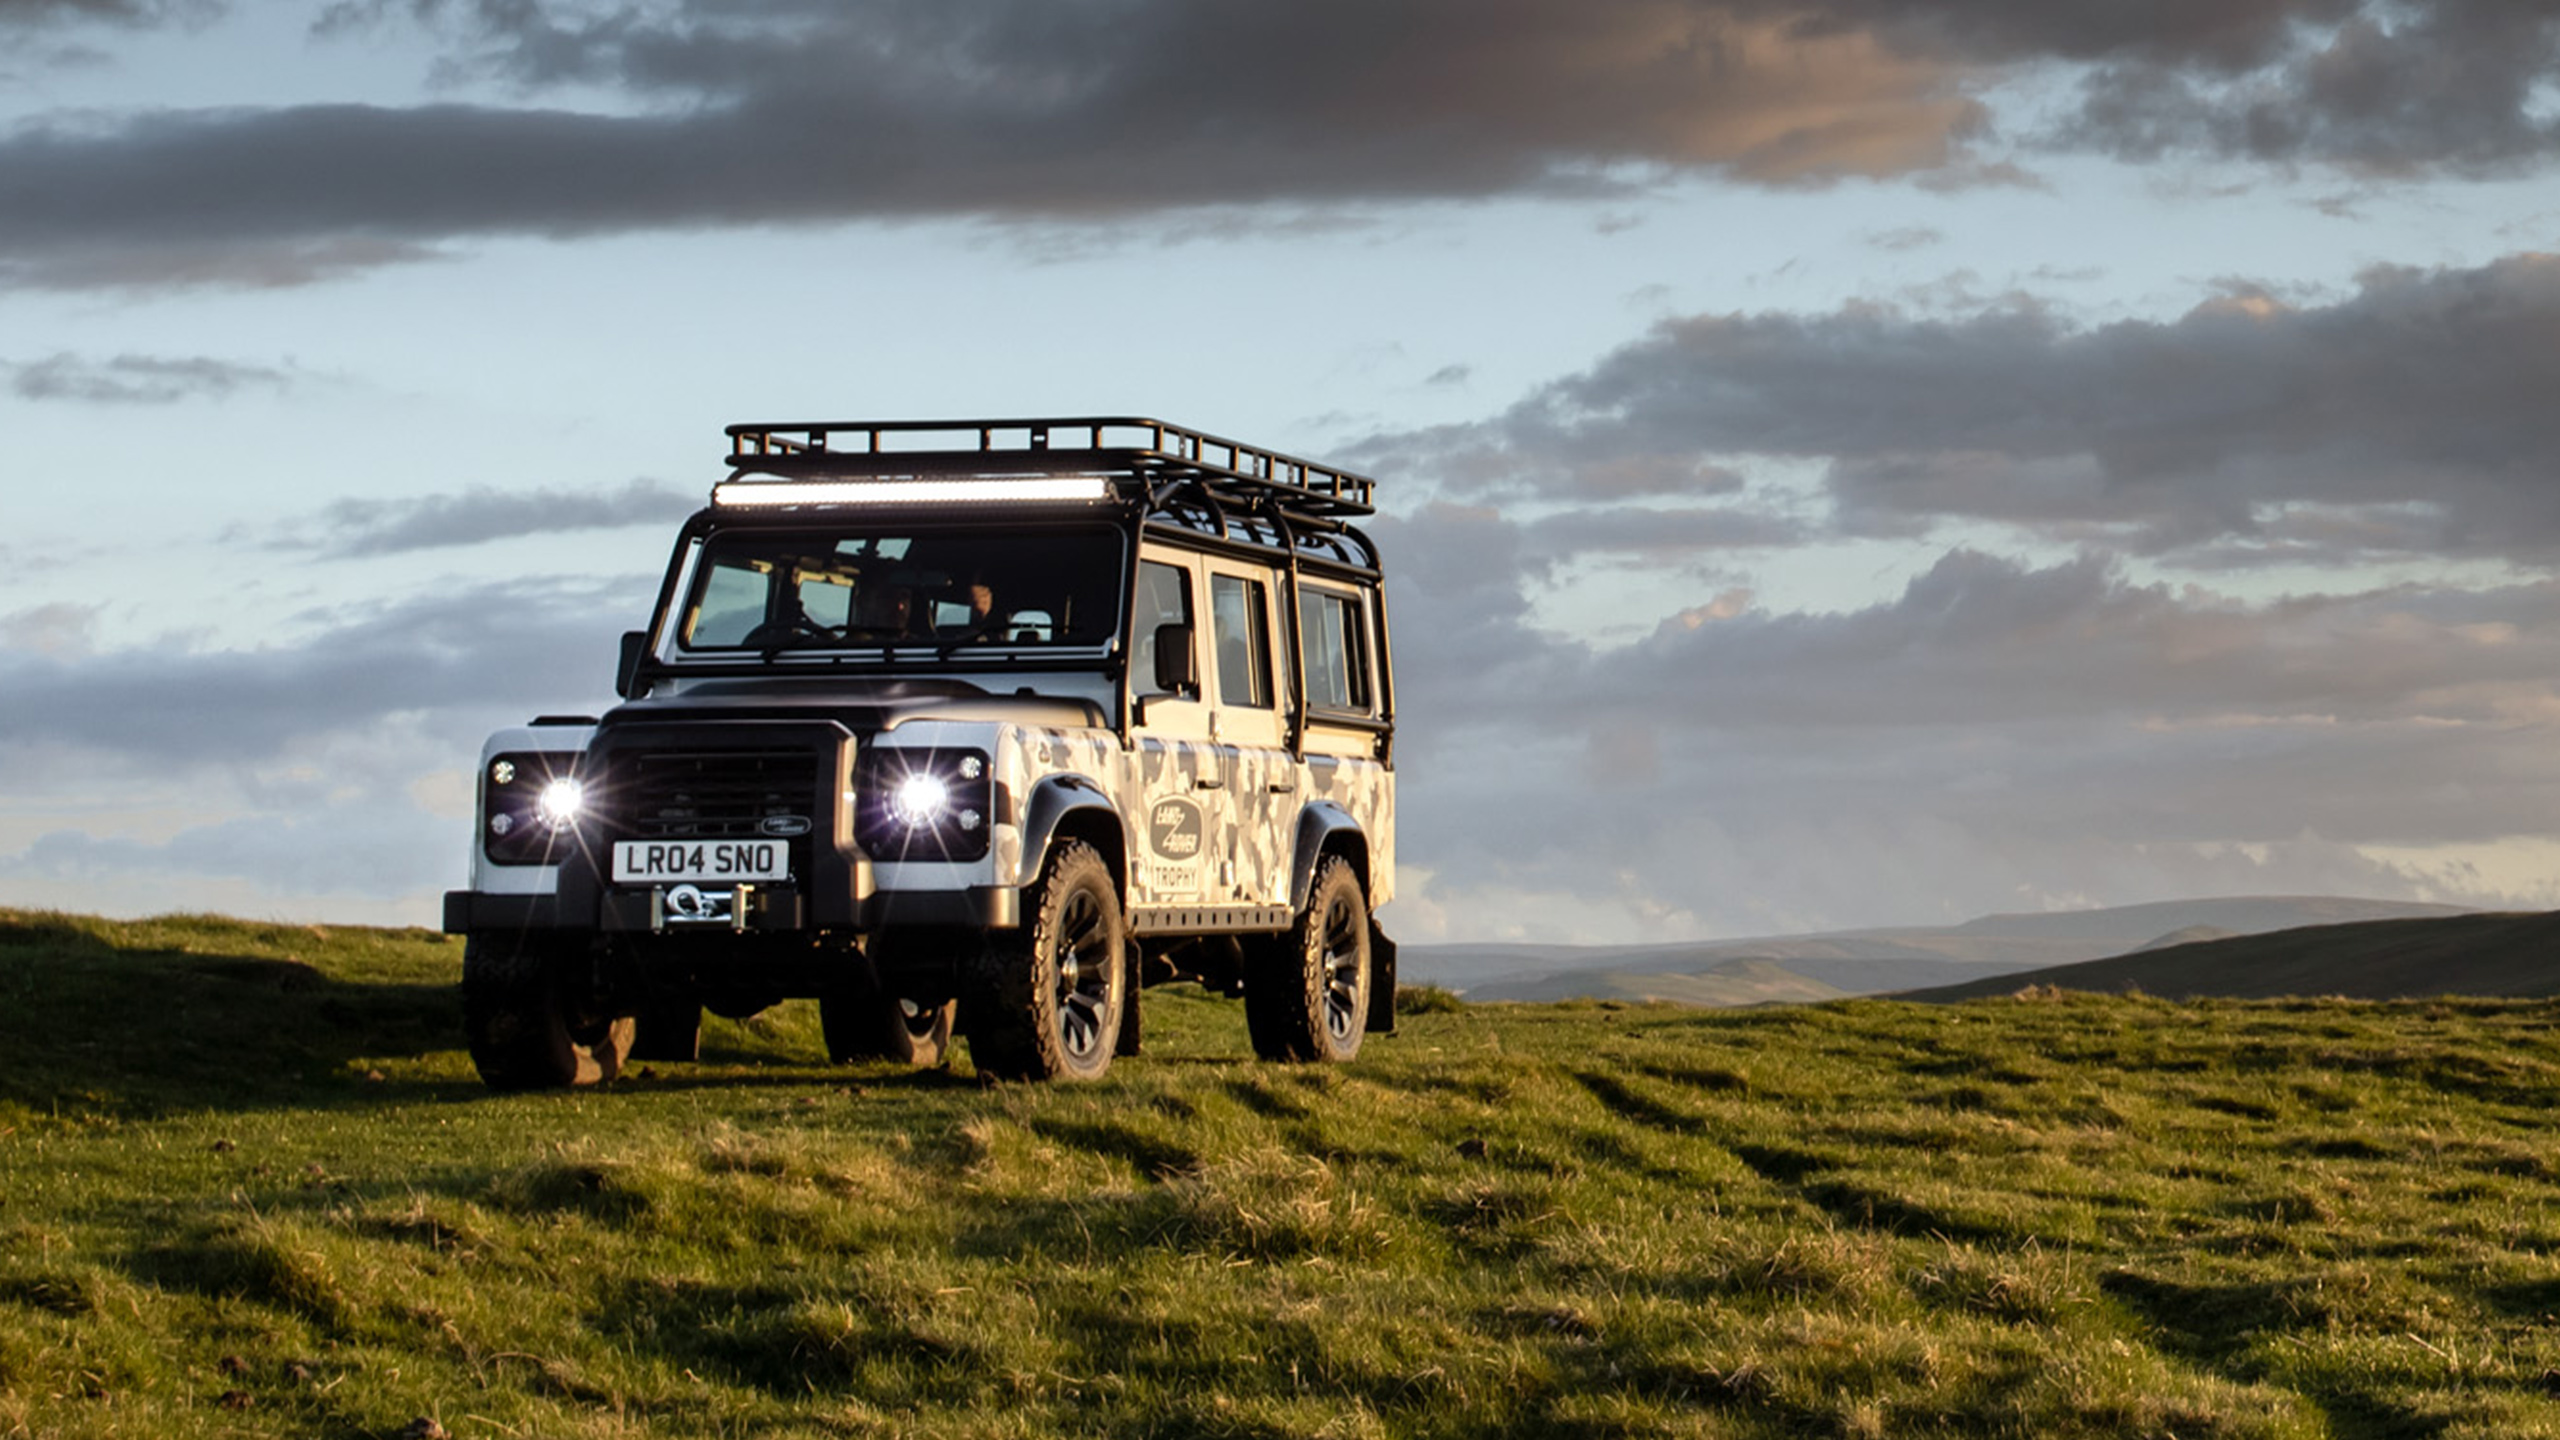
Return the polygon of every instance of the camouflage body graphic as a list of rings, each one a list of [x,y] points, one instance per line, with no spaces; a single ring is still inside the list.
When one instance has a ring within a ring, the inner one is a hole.
[[[1091,782],[1127,823],[1129,905],[1133,907],[1203,905],[1289,905],[1300,829],[1309,811],[1322,807],[1338,812],[1368,838],[1371,905],[1393,898],[1394,773],[1376,758],[1312,754],[1293,759],[1285,750],[1142,737],[1127,751],[1110,734],[999,727],[983,742],[995,753],[995,775],[1008,794],[1027,798],[1042,781],[1070,777]],[[950,883],[1026,884],[1036,877],[1038,855],[1026,855],[1021,814],[996,824],[987,874],[951,877]],[[937,743],[951,743],[949,732],[937,730]]]
[[[732,426],[732,474],[679,534],[648,628],[624,636],[617,708],[599,718],[552,717],[492,736],[483,754],[472,888],[447,894],[446,929],[469,936],[464,981],[475,1060],[493,1085],[569,1084],[612,1073],[623,1055],[687,1059],[703,1007],[741,1015],[791,995],[819,998],[831,1055],[940,1059],[957,1029],[988,1073],[1087,1079],[1137,1043],[1140,984],[1191,977],[1246,998],[1256,1051],[1277,1059],[1349,1059],[1363,1031],[1393,1028],[1393,947],[1370,914],[1395,896],[1393,686],[1379,555],[1351,521],[1370,513],[1368,480],[1146,420]],[[904,444],[936,431],[949,448]]]

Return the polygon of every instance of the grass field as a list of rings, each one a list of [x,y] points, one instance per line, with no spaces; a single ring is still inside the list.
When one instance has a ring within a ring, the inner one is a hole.
[[[658,1066],[598,1093],[497,1097],[480,1090],[457,1043],[459,946],[430,934],[175,920],[130,924],[0,912],[0,1436],[413,1435],[494,1436],[931,1435],[2508,1436],[2560,1433],[2560,1153],[2548,1132],[2560,1071],[2552,1002],[2205,1002],[2043,995],[1937,1007],[1869,1001],[1737,1013],[1608,1006],[1426,1007],[1348,1068],[1251,1064],[1237,1008],[1197,994],[1150,992],[1148,1050],[1094,1086],[980,1088],[968,1074],[825,1067],[808,1012],[714,1025],[702,1066]]]

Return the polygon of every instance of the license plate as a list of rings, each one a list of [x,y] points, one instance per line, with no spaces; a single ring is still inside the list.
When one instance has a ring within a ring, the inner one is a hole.
[[[612,874],[617,883],[733,881],[775,881],[789,878],[789,845],[782,840],[733,840],[725,841],[618,841],[614,848]]]

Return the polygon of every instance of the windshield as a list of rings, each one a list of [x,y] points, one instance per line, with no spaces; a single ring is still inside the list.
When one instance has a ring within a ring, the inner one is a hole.
[[[964,646],[1004,649],[1101,646],[1118,634],[1123,537],[1113,528],[1094,527],[1050,530],[917,530],[731,531],[709,537],[676,635],[684,651],[925,648],[951,655]]]

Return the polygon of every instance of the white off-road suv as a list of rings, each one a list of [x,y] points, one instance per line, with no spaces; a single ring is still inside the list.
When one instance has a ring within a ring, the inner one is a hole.
[[[1395,950],[1371,916],[1394,892],[1393,688],[1378,552],[1354,522],[1372,512],[1369,479],[1148,419],[1072,419],[732,425],[729,475],[681,530],[647,629],[624,635],[617,687],[625,702],[599,718],[550,716],[491,737],[481,759],[471,888],[446,895],[444,929],[467,936],[463,983],[469,1049],[486,1082],[507,1089],[610,1079],[628,1058],[694,1059],[703,1008],[741,1017],[788,997],[816,997],[830,1054],[939,1063],[959,1033],[980,1072],[1020,1078],[1092,1078],[1140,1045],[1140,987],[1180,977],[1242,995],[1256,1052],[1271,1059],[1342,1061],[1394,1022]]]

